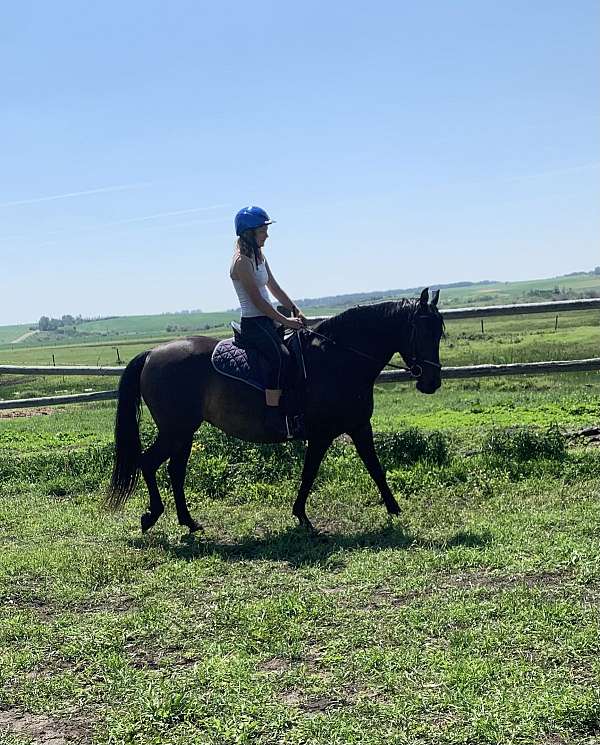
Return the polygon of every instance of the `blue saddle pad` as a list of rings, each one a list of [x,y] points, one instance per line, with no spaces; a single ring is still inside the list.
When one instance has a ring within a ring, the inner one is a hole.
[[[219,342],[214,349],[211,357],[212,365],[216,371],[228,377],[236,379],[262,391],[266,389],[264,380],[263,365],[260,355],[256,350],[244,348],[236,345],[232,339],[228,339]]]

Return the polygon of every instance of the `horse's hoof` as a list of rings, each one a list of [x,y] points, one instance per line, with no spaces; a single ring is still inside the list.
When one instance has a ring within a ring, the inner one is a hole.
[[[156,523],[156,519],[152,513],[146,512],[141,515],[141,532],[145,533]]]
[[[299,527],[303,529],[308,533],[312,535],[316,535],[317,531],[313,525],[308,518],[299,519]]]
[[[203,526],[199,523],[196,521],[192,519],[189,524],[188,522],[189,533],[192,534],[198,531],[203,531]]]

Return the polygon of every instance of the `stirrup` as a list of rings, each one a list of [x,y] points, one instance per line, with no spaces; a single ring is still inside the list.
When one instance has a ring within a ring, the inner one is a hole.
[[[296,439],[303,440],[307,440],[304,424],[304,418],[302,414],[285,416],[285,420],[287,432],[287,439],[290,440]]]

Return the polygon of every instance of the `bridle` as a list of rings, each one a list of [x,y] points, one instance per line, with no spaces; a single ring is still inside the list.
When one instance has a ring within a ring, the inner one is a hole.
[[[419,359],[416,352],[416,325],[413,318],[410,322],[411,330],[409,343],[410,353],[409,359],[410,363],[409,367],[394,364],[390,362],[384,363],[379,359],[347,345],[343,345],[328,337],[306,326],[302,327],[304,331],[309,333],[340,348],[377,363],[384,367],[386,366],[401,370],[410,372],[411,376],[417,379],[421,377],[423,373],[423,366],[427,365],[441,370],[441,364],[435,362],[427,359]]]
[[[416,332],[417,328],[413,318],[411,318],[410,324],[411,330],[409,344],[409,348],[411,352],[409,359],[410,361],[410,367],[402,369],[409,369],[413,377],[420,378],[423,373],[423,365],[428,365],[437,369],[441,370],[441,364],[432,361],[424,358],[419,360],[416,353]],[[420,316],[425,318],[428,316]]]

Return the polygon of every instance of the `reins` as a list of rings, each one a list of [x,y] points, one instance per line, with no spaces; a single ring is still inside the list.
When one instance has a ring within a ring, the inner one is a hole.
[[[436,368],[441,369],[441,365],[432,361],[425,359],[418,361],[415,354],[411,355],[415,363],[409,367],[398,365],[388,362],[382,365],[409,372],[413,377],[417,378],[421,376],[423,371],[420,363],[427,364]],[[305,325],[304,330],[340,348],[377,363],[381,364],[381,360],[361,351],[347,345],[340,344],[333,339],[313,330]],[[413,345],[415,329],[413,324],[411,336],[411,346]]]

